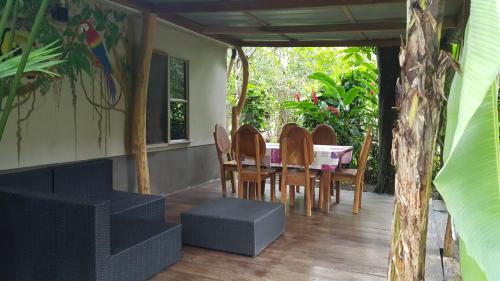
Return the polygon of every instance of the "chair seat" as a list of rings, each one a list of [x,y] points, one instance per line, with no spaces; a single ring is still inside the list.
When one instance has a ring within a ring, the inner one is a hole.
[[[288,169],[287,172],[288,175],[292,175],[293,176],[298,175],[302,175],[306,172],[303,169],[295,168],[291,169]],[[310,170],[310,178],[314,178],[318,177],[319,173],[319,171],[314,170]],[[282,171],[277,172],[280,174],[282,174]]]
[[[262,175],[269,176],[276,173],[277,171],[276,169],[267,167],[261,167],[260,170],[260,174]],[[257,172],[257,170],[255,166],[251,166],[247,167],[243,167],[241,173],[244,174],[256,174]]]
[[[225,161],[223,164],[224,168],[229,171],[236,171],[237,169],[237,162],[235,160],[231,160],[229,161]]]
[[[346,179],[346,180],[350,180],[356,178],[357,173],[357,169],[341,169],[343,170],[331,172],[331,175],[332,181]]]

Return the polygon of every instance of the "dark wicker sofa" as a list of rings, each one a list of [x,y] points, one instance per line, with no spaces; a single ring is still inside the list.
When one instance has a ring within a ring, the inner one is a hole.
[[[164,196],[144,195],[112,190],[112,160],[98,160],[29,170],[15,173],[0,174],[0,280],[144,280],[179,260],[181,256],[181,226],[164,222],[165,203]]]

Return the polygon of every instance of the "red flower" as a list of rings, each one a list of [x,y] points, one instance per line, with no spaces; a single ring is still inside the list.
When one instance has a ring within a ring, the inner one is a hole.
[[[328,108],[331,112],[331,113],[335,115],[339,115],[339,111],[336,107],[332,106],[328,106]]]
[[[296,102],[300,101],[301,96],[300,92],[297,92],[294,96],[296,101],[298,101]]]
[[[375,91],[374,90],[370,90],[369,94],[372,95],[376,94],[375,93]]]
[[[318,104],[318,100],[315,89],[313,89],[312,92],[312,100],[315,106],[316,105]]]

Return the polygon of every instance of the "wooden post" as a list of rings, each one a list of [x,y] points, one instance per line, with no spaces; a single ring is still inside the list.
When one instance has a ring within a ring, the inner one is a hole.
[[[239,126],[239,121],[245,102],[248,88],[249,76],[248,60],[242,48],[238,46],[236,49],[242,63],[243,73],[243,79],[242,86],[240,94],[237,105],[232,108],[232,119],[231,136],[233,137],[237,130]]]
[[[427,232],[429,199],[431,190],[432,164],[444,94],[445,73],[450,63],[450,57],[445,53],[439,51],[442,16],[442,5],[444,1],[434,0],[408,0],[406,46],[402,46],[399,58],[401,69],[401,76],[398,86],[398,94],[397,107],[399,111],[399,116],[394,135],[392,157],[393,163],[396,167],[395,188],[395,202],[393,228],[393,236],[388,271],[388,280],[424,280],[426,239]]]
[[[136,160],[136,164],[139,192],[143,194],[150,194],[150,185],[148,163],[146,140],[146,121],[147,95],[150,67],[154,45],[154,39],[156,32],[157,16],[148,12],[143,12],[143,28],[141,38],[142,47],[139,56],[139,61],[136,73],[135,94],[133,108],[132,133],[132,137],[131,141],[134,155]]]
[[[233,49],[231,50],[232,52],[229,64],[227,70],[227,80],[229,80],[231,75],[231,74],[234,64],[236,56],[236,49]]]
[[[394,194],[394,168],[391,163],[392,134],[395,123],[396,115],[394,111],[396,96],[396,86],[397,80],[401,71],[398,58],[399,48],[395,47],[379,47],[377,50],[377,56],[379,72],[379,83],[380,87],[379,96],[379,153],[378,153],[380,169],[378,173],[377,180],[376,192]]]

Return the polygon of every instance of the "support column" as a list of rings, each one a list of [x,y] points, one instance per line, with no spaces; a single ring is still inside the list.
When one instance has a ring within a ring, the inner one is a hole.
[[[395,126],[396,114],[395,106],[396,104],[396,84],[401,71],[398,58],[400,47],[379,47],[377,50],[377,55],[379,74],[379,118],[378,122],[379,128],[379,147],[378,158],[380,167],[377,178],[376,192],[383,193],[394,194],[394,179],[395,173],[393,165],[391,164],[392,132]]]
[[[444,94],[445,73],[451,61],[448,55],[439,50],[444,1],[436,0],[407,0],[407,25],[406,45],[402,47],[399,59],[401,70],[401,76],[398,86],[397,108],[399,112],[398,120],[394,135],[392,157],[396,169],[395,186],[395,201],[391,252],[389,258],[388,279],[404,281],[413,280],[424,280],[425,272],[425,254],[428,219],[428,210],[431,186],[433,158],[440,120],[440,114],[443,106]]]
[[[143,28],[141,38],[142,45],[136,74],[135,92],[133,108],[132,133],[132,137],[131,141],[136,163],[138,186],[139,192],[143,194],[150,194],[150,184],[148,162],[146,139],[146,121],[147,99],[147,94],[150,68],[154,44],[154,39],[156,32],[157,16],[147,12],[143,12]]]
[[[243,109],[246,99],[248,87],[249,77],[249,71],[248,60],[242,48],[238,46],[236,49],[242,63],[243,73],[243,78],[241,92],[236,106],[232,108],[232,122],[231,135],[232,140],[239,126],[239,120],[242,113]]]

